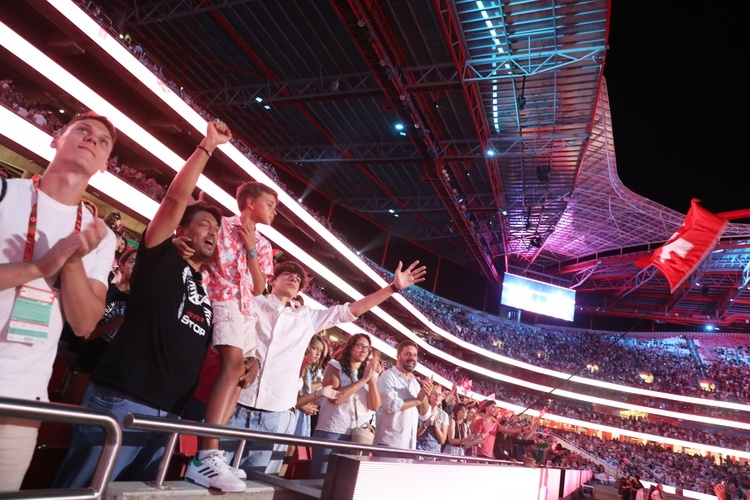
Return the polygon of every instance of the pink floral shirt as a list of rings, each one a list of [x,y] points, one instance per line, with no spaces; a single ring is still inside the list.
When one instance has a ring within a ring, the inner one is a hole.
[[[241,314],[255,314],[252,277],[248,267],[247,250],[238,229],[241,224],[239,216],[222,217],[218,240],[218,248],[214,255],[206,264],[204,274],[204,283],[208,291],[209,297],[213,302],[220,302],[238,300]],[[271,243],[256,230],[256,258],[262,272],[267,275],[273,274],[273,259]]]

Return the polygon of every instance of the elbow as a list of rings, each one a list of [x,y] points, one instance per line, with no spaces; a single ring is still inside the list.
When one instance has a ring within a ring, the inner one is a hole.
[[[70,322],[69,324],[72,330],[76,336],[81,338],[85,340],[89,338],[93,332],[98,322],[84,322],[82,321],[77,323]]]

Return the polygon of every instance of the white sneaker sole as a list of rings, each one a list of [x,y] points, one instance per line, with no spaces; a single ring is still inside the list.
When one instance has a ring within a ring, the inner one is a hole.
[[[209,479],[203,476],[199,476],[195,478],[189,477],[186,475],[184,479],[189,482],[208,489],[225,493],[238,493],[246,491],[246,486],[244,483],[242,486],[238,485],[236,487],[228,488],[223,489],[218,487],[212,486],[211,487]]]

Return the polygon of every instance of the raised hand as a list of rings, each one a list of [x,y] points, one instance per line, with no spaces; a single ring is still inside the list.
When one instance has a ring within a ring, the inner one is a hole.
[[[426,266],[421,266],[417,267],[420,261],[416,260],[405,269],[402,270],[403,263],[399,261],[394,277],[393,284],[398,290],[402,290],[414,284],[425,280]]]
[[[208,122],[207,127],[206,140],[209,150],[211,150],[218,145],[227,143],[233,137],[229,128],[224,122],[217,120],[215,121]]]

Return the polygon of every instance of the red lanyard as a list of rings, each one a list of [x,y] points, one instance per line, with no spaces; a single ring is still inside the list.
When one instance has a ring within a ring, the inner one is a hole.
[[[33,256],[33,252],[35,243],[35,239],[37,224],[37,216],[39,191],[38,189],[40,177],[37,173],[32,178],[33,185],[35,194],[35,198],[29,218],[26,244],[24,254],[24,262],[30,262]],[[75,231],[80,231],[82,222],[82,214],[83,202],[81,202],[78,207],[76,222],[75,227]]]

